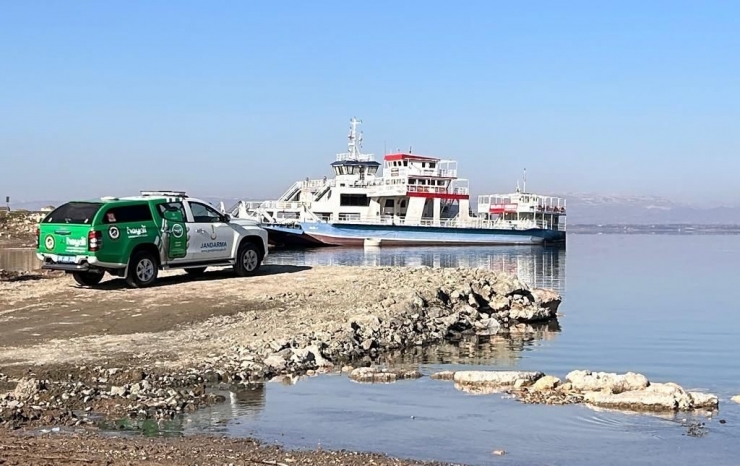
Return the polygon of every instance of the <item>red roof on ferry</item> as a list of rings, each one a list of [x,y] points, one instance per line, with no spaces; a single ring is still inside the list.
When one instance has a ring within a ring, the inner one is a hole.
[[[429,157],[409,154],[405,153],[398,153],[396,154],[389,154],[385,155],[384,160],[388,161],[405,160],[430,161],[440,161],[440,159],[438,158]]]

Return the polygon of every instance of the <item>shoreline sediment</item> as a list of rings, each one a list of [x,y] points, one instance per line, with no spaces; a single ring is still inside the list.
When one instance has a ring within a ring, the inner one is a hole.
[[[217,272],[206,279],[194,281],[172,273],[159,288],[129,291],[110,281],[97,290],[77,288],[66,277],[3,283],[0,287],[0,310],[4,315],[31,312],[42,314],[41,328],[49,327],[46,308],[74,308],[62,318],[82,319],[81,330],[100,312],[100,326],[113,327],[111,320],[123,321],[120,334],[111,333],[109,328],[99,328],[100,333],[38,341],[34,344],[0,348],[0,372],[22,382],[12,392],[0,398],[0,424],[10,427],[30,425],[82,425],[93,422],[74,412],[96,412],[111,417],[170,418],[223,400],[208,388],[222,385],[243,386],[262,383],[275,377],[328,371],[345,364],[368,365],[390,351],[429,345],[467,333],[491,333],[529,323],[555,319],[561,297],[552,290],[532,289],[512,275],[477,269],[331,267],[307,268],[266,267],[266,275],[245,279],[225,278]],[[182,320],[159,332],[125,331],[130,320],[144,319],[142,327],[154,327],[173,312]],[[201,322],[189,322],[187,309],[200,309]],[[111,310],[116,308],[125,312],[118,317]],[[51,324],[52,337],[57,329]]]

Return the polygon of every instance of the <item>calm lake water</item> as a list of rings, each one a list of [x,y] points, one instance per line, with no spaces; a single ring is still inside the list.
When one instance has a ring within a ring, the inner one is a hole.
[[[457,391],[451,383],[425,378],[386,385],[359,385],[338,374],[300,379],[294,385],[270,383],[258,389],[231,394],[231,401],[179,421],[170,427],[187,433],[205,430],[235,436],[252,436],[291,447],[369,450],[400,456],[477,464],[609,465],[613,464],[740,465],[740,406],[728,400],[740,392],[738,303],[733,292],[738,282],[737,266],[740,262],[740,236],[616,235],[570,235],[567,250],[519,247],[400,249],[328,249],[274,253],[267,261],[272,264],[479,267],[515,272],[532,285],[556,288],[564,297],[558,325],[533,327],[528,334],[509,338],[469,339],[458,346],[448,344],[407,353],[392,360],[395,364],[417,367],[424,373],[463,368],[537,370],[563,377],[572,369],[643,372],[653,381],[672,381],[691,389],[707,390],[720,396],[720,412],[713,420],[684,415],[658,416],[599,411],[583,406],[530,406],[496,395],[477,396]],[[698,420],[707,423],[702,438],[687,436],[687,423]],[[505,449],[508,455],[494,458],[492,450]]]

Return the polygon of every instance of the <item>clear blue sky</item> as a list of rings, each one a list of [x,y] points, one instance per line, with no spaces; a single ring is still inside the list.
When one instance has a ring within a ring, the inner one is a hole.
[[[509,191],[526,166],[531,189],[546,192],[582,191],[660,195],[706,203],[706,195],[740,202],[740,2],[680,1],[561,2],[433,1],[286,1],[280,2],[214,1],[27,1],[0,2],[0,195],[26,199],[58,199],[129,193],[151,188],[186,188],[195,195],[275,197],[296,179],[327,175],[335,154],[345,149],[349,118],[363,118],[366,151],[382,155],[384,148],[413,147],[415,153],[456,159],[475,193]]]

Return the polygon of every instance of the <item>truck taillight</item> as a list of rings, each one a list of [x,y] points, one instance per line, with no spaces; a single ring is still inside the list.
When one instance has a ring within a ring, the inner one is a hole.
[[[101,248],[102,244],[102,232],[98,231],[90,231],[88,235],[88,247],[89,251],[97,251]]]
[[[35,233],[36,243],[36,247],[37,249],[40,245],[40,228],[36,228]]]

